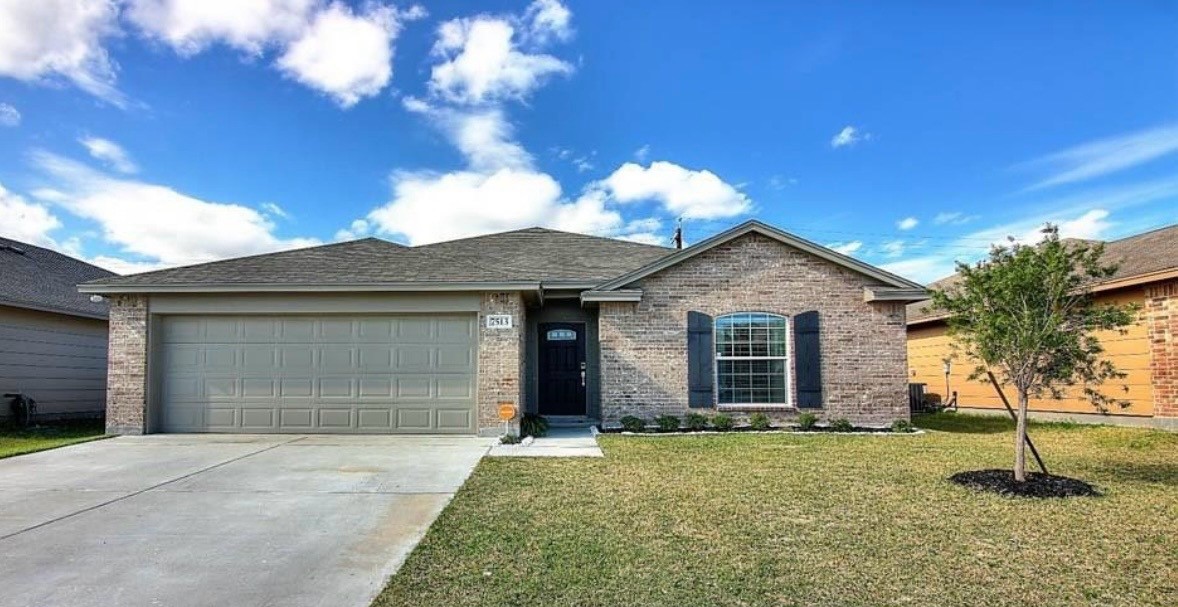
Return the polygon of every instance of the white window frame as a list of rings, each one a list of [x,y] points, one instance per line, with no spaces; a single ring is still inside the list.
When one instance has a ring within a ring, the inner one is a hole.
[[[770,409],[793,408],[792,371],[791,356],[793,351],[792,334],[792,316],[769,312],[757,311],[737,311],[716,316],[712,321],[713,338],[712,342],[714,398],[718,409],[740,410],[745,409]],[[784,360],[784,386],[785,402],[779,403],[720,403],[720,385],[719,381],[721,360]],[[723,356],[718,353],[716,328],[721,318],[747,314],[756,314],[770,316],[783,319],[785,324],[785,356]]]

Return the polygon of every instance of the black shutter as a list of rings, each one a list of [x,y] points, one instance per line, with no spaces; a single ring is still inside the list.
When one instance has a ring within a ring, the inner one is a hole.
[[[689,408],[709,408],[714,406],[714,371],[713,320],[711,316],[698,312],[688,312],[687,337]]]
[[[797,393],[797,407],[802,408],[822,408],[822,390],[819,315],[817,311],[810,311],[794,316],[794,358]]]

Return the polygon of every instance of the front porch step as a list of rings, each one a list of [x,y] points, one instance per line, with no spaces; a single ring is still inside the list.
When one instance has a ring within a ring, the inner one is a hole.
[[[590,418],[586,416],[544,416],[551,428],[582,428],[595,426],[599,424],[599,420]]]

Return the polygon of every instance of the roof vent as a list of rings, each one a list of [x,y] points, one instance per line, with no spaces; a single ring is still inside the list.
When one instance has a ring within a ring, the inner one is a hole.
[[[25,255],[26,251],[23,249],[12,245],[6,244],[0,244],[0,250],[9,251],[13,252],[20,255]]]

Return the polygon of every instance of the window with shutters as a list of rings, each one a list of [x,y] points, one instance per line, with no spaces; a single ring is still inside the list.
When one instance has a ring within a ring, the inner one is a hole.
[[[716,318],[714,327],[715,335],[716,363],[715,367],[718,405],[725,406],[755,407],[759,406],[774,407],[789,406],[789,363],[788,318],[769,313],[747,312],[724,315]]]

